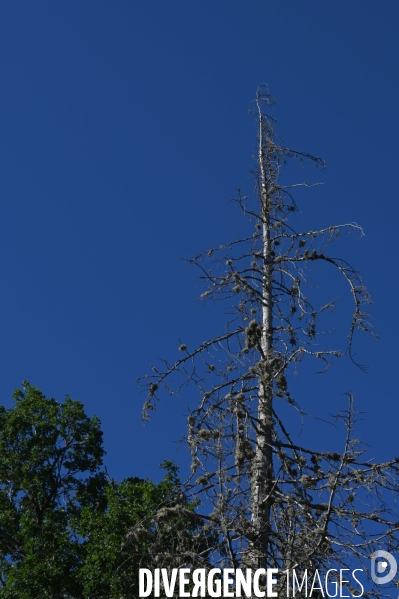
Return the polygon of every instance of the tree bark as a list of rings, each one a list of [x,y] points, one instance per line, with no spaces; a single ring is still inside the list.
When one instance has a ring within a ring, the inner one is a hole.
[[[263,121],[261,111],[259,106],[259,146],[258,161],[260,177],[259,191],[263,224],[263,236],[262,319],[262,330],[261,345],[262,351],[261,370],[262,374],[259,378],[258,421],[251,504],[254,536],[251,553],[251,561],[254,568],[265,567],[269,538],[270,505],[267,499],[271,489],[273,477],[272,432],[273,423],[272,416],[273,390],[273,326],[272,263],[270,229],[270,201],[267,176],[269,157],[264,145],[264,140]]]

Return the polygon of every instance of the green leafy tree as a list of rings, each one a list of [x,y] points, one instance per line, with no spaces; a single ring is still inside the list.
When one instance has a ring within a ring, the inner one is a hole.
[[[0,407],[0,578],[2,586],[0,596],[7,598],[29,599],[47,597],[81,596],[81,586],[79,582],[79,571],[84,553],[84,547],[74,530],[74,523],[79,519],[82,509],[105,509],[104,489],[106,482],[104,474],[101,470],[103,454],[102,435],[98,418],[89,418],[85,415],[82,404],[69,398],[62,404],[53,399],[47,399],[39,390],[25,382],[23,388],[14,393],[15,406],[11,408]]]
[[[166,474],[160,484],[132,477],[118,483],[108,477],[102,465],[103,453],[101,424],[97,416],[91,419],[85,414],[82,403],[69,398],[63,403],[47,398],[34,386],[24,382],[23,388],[14,393],[15,406],[10,408],[0,407],[0,598],[15,599],[129,599],[138,596],[138,571],[140,567],[165,567],[176,563],[175,554],[179,548],[179,564],[201,564],[205,562],[210,535],[202,530],[202,522],[182,492],[176,465],[165,461]]]
[[[168,471],[159,485],[147,479],[129,478],[118,484],[111,482],[106,489],[107,507],[106,511],[94,513],[90,507],[84,509],[80,524],[82,533],[87,537],[85,562],[81,571],[85,597],[107,598],[114,597],[130,599],[138,597],[138,582],[139,568],[165,567],[188,564],[199,565],[206,560],[208,540],[202,529],[200,520],[181,491],[181,485],[177,475],[177,466],[170,462],[166,462],[161,466]]]

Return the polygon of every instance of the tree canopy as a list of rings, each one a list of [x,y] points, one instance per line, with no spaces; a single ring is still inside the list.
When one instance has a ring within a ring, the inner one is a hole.
[[[159,484],[134,477],[117,482],[108,476],[103,466],[104,453],[100,423],[98,417],[88,418],[81,402],[68,398],[62,403],[45,397],[41,391],[25,382],[14,394],[15,405],[10,408],[0,407],[0,596],[9,599],[50,599],[127,598],[138,597],[138,571],[140,567],[169,563],[178,539],[180,548],[183,541],[188,555],[192,551],[200,530],[200,521],[181,490],[176,466],[169,461],[162,464],[167,473]]]

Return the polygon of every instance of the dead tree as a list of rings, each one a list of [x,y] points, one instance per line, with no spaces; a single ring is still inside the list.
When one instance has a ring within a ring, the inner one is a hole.
[[[217,534],[213,560],[233,568],[277,567],[281,570],[296,568],[309,570],[350,567],[355,563],[367,569],[370,555],[377,549],[396,551],[399,519],[393,510],[393,496],[398,490],[397,477],[399,460],[395,459],[379,464],[364,455],[365,448],[354,437],[355,414],[352,395],[348,397],[348,406],[336,417],[346,428],[346,443],[340,452],[297,444],[278,411],[282,399],[303,415],[300,403],[290,395],[288,380],[304,360],[316,358],[326,371],[334,360],[345,357],[354,361],[353,342],[356,331],[370,332],[366,310],[371,299],[359,275],[346,260],[335,257],[330,251],[344,230],[362,236],[361,226],[352,223],[304,232],[294,230],[291,217],[298,210],[293,195],[296,187],[313,187],[306,183],[282,183],[281,171],[287,162],[297,159],[323,168],[323,160],[284,146],[276,135],[270,109],[274,101],[263,85],[258,91],[254,106],[257,125],[257,149],[254,199],[237,195],[237,202],[254,227],[248,235],[200,254],[191,261],[200,268],[206,289],[200,298],[226,301],[232,315],[219,334],[193,349],[182,343],[179,348],[183,356],[173,363],[167,361],[152,367],[153,373],[143,380],[149,392],[144,408],[145,418],[154,410],[162,392],[186,395],[191,403],[186,439],[192,455],[192,476],[186,487],[201,503],[198,511]],[[331,346],[322,328],[324,315],[334,309],[334,300],[321,306],[315,304],[309,277],[316,262],[336,271],[344,278],[353,304],[353,312],[345,346]],[[285,596],[285,581],[281,579],[281,596]],[[199,401],[192,406],[193,388]],[[379,596],[377,587],[368,596]]]

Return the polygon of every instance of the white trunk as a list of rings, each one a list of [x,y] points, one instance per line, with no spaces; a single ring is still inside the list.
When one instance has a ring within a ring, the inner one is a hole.
[[[258,159],[260,172],[260,190],[261,212],[263,219],[263,297],[262,320],[263,329],[261,343],[264,356],[264,374],[259,379],[258,428],[252,487],[252,520],[255,538],[252,544],[251,559],[254,567],[265,567],[265,563],[269,539],[270,506],[267,498],[271,490],[273,474],[272,433],[272,411],[273,389],[271,361],[273,357],[272,286],[272,262],[270,232],[270,199],[268,195],[266,172],[267,165],[265,161],[269,158],[264,153],[263,142],[262,119],[260,114],[259,149]]]

